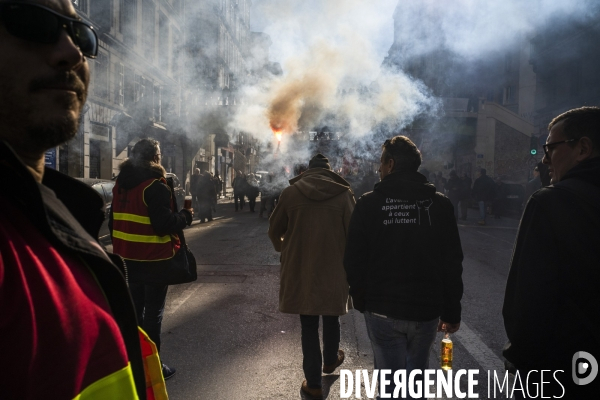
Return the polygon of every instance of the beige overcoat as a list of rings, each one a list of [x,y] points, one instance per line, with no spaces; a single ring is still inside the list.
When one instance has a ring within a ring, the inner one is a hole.
[[[269,237],[276,251],[281,252],[279,311],[286,313],[308,315],[345,315],[348,310],[348,293],[349,289],[343,264],[343,258],[350,219],[355,203],[354,197],[348,183],[341,177],[328,169],[312,168],[290,181],[291,185],[282,191],[278,204],[270,218]]]

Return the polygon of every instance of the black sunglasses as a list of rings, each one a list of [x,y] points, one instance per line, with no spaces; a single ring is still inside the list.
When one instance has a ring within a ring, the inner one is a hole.
[[[577,140],[575,139],[569,139],[571,140],[566,140],[549,143],[545,144],[542,146],[545,154],[548,159],[550,158],[548,151],[550,148],[560,144],[572,142]]]
[[[47,44],[57,43],[62,29],[66,30],[68,34],[84,56],[91,58],[96,58],[98,51],[98,40],[97,35],[92,26],[78,19],[66,17],[51,9],[40,5],[20,2],[0,2],[0,19],[9,33],[16,37],[33,42]]]

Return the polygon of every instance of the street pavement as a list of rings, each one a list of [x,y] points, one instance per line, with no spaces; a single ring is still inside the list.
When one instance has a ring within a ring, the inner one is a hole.
[[[170,287],[163,321],[161,357],[165,363],[177,369],[176,375],[167,382],[169,397],[174,400],[211,399],[244,400],[249,399],[301,399],[300,386],[303,379],[299,316],[279,313],[278,308],[279,270],[279,254],[274,251],[267,235],[269,219],[258,217],[258,203],[256,213],[249,213],[247,206],[240,212],[235,212],[233,203],[221,199],[214,221],[200,224],[197,220],[185,231],[186,239],[197,259],[199,276],[196,282]],[[463,278],[464,282],[463,319],[460,330],[451,337],[454,342],[454,369],[477,369],[479,398],[487,398],[487,371],[492,370],[504,374],[500,351],[506,342],[501,313],[502,303],[512,248],[518,225],[518,219],[489,219],[486,226],[478,226],[477,210],[470,208],[468,221],[459,221],[459,229],[465,256]],[[342,368],[352,370],[373,369],[373,356],[362,314],[352,311],[341,319],[341,347],[347,354]],[[323,375],[323,387],[328,399],[340,399],[339,368],[333,375]],[[439,348],[442,335],[438,334],[430,356],[430,368],[439,368]],[[367,398],[363,382],[361,399]],[[466,391],[465,379],[461,379],[461,388]],[[506,398],[498,393],[488,398]]]

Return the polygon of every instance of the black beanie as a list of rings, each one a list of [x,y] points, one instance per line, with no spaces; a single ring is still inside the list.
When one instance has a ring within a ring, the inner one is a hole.
[[[315,168],[322,168],[326,169],[331,170],[331,167],[328,161],[329,161],[325,156],[319,153],[310,160],[308,169]]]

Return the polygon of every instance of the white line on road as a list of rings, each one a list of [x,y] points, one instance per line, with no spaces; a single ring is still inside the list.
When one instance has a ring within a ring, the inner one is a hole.
[[[460,329],[454,334],[469,353],[480,365],[484,370],[491,371],[495,370],[503,373],[505,369],[503,361],[480,339],[478,335],[469,328],[465,323],[461,321]]]
[[[496,240],[498,240],[506,243],[512,246],[513,244],[514,246],[514,242],[508,241],[497,237],[481,231],[479,230],[477,230],[477,232],[483,235],[485,235],[493,238]]]
[[[168,309],[165,314],[169,315],[173,315],[202,285],[203,284],[192,284],[181,293],[176,300],[172,301]]]

